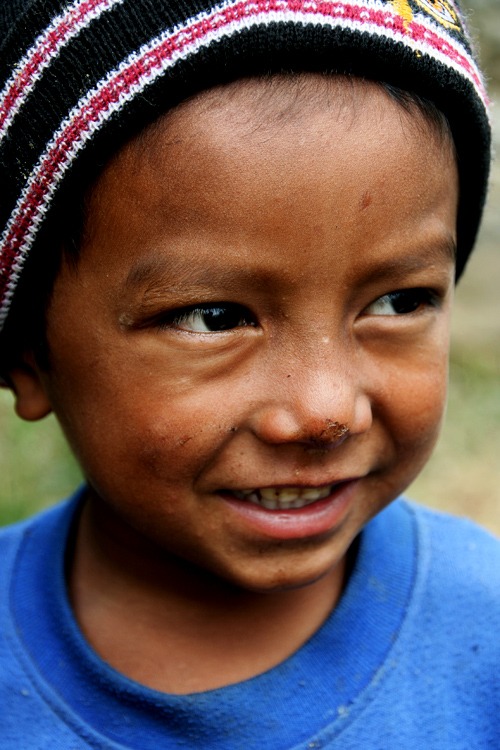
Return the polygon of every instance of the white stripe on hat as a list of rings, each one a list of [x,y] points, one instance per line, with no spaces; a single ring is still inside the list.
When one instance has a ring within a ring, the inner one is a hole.
[[[0,94],[0,143],[5,136],[11,123],[24,102],[40,78],[42,73],[58,55],[61,49],[74,37],[103,13],[125,0],[76,0],[65,11],[55,18],[47,28],[39,35],[15,68]]]

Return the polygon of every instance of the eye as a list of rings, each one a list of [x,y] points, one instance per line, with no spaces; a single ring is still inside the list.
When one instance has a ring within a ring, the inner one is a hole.
[[[398,290],[389,293],[378,298],[365,309],[365,314],[373,315],[390,316],[403,315],[412,313],[423,307],[438,307],[438,296],[432,290],[425,288],[413,288],[409,289]]]
[[[200,333],[215,333],[247,326],[256,326],[256,319],[247,308],[235,303],[214,303],[193,306],[174,311],[168,318],[161,321],[160,329],[173,328]]]

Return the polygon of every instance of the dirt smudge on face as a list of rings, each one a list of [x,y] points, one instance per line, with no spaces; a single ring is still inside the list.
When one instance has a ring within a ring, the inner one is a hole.
[[[365,191],[362,196],[360,202],[360,210],[363,211],[365,210],[371,205],[372,201],[372,197],[370,192],[369,191]]]

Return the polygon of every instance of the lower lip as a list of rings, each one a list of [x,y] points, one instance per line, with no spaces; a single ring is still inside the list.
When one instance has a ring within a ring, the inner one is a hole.
[[[354,479],[343,482],[333,489],[331,494],[325,498],[299,509],[281,510],[270,510],[249,501],[242,501],[230,495],[219,495],[230,507],[232,512],[236,514],[258,534],[270,538],[282,540],[311,538],[329,534],[335,530],[343,521],[352,503],[354,494],[359,480]]]

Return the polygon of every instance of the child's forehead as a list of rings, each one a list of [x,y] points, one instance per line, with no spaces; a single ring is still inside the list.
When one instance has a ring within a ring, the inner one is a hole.
[[[252,80],[212,90],[193,99],[169,113],[123,148],[105,169],[93,189],[88,203],[87,232],[82,254],[95,243],[101,255],[106,254],[107,243],[102,240],[112,225],[114,238],[122,231],[124,247],[130,234],[128,224],[142,225],[139,232],[146,256],[150,247],[166,247],[170,256],[179,236],[191,238],[185,247],[186,257],[197,253],[202,233],[220,238],[222,247],[227,226],[231,225],[235,243],[256,234],[258,225],[267,221],[269,234],[284,232],[276,217],[285,203],[292,214],[290,221],[321,227],[326,213],[348,223],[351,209],[343,204],[343,194],[351,189],[363,211],[373,201],[391,203],[396,192],[422,191],[423,182],[436,183],[445,169],[450,176],[450,195],[454,193],[455,158],[450,139],[446,148],[420,112],[407,112],[378,85],[363,81],[329,80],[312,76],[300,81],[300,91],[292,78],[286,81]],[[331,97],[317,96],[319,87],[332,93]],[[277,214],[265,210],[274,201]],[[169,241],[159,239],[162,230]],[[278,101],[273,99],[273,92],[279,91]],[[419,206],[415,203],[414,213],[418,216]],[[252,107],[257,98],[261,105]]]
[[[92,242],[95,234],[114,222],[121,222],[124,212],[131,217],[143,212],[145,234],[154,233],[159,216],[166,216],[173,229],[191,221],[193,227],[202,224],[217,200],[230,205],[232,192],[251,195],[251,189],[263,193],[262,179],[279,194],[295,177],[294,166],[301,163],[305,189],[312,192],[321,180],[329,181],[335,171],[347,170],[354,179],[375,184],[381,165],[390,164],[407,183],[417,183],[424,170],[432,180],[436,163],[457,166],[451,135],[447,129],[444,135],[416,104],[404,107],[376,82],[342,76],[307,74],[243,79],[208,90],[186,101],[158,119],[120,149],[104,168],[89,191],[86,199],[85,240],[82,250]],[[414,160],[400,165],[395,162],[396,144],[401,132],[408,141],[421,144],[421,156],[417,166]],[[358,161],[365,150],[380,153],[380,163]],[[332,155],[332,147],[341,138],[341,157]]]
[[[444,135],[450,144],[452,139],[448,126],[440,127],[419,100],[408,97],[402,105],[391,95],[383,83],[358,77],[330,74],[303,73],[299,74],[278,74],[240,79],[202,92],[173,108],[144,129],[110,160],[111,165],[118,161],[129,164],[138,171],[146,164],[156,166],[159,155],[167,149],[172,153],[180,146],[187,152],[185,168],[189,168],[189,147],[195,148],[201,143],[220,141],[221,137],[228,138],[237,133],[240,139],[249,143],[271,138],[281,141],[288,138],[290,148],[300,148],[301,139],[289,136],[314,128],[317,134],[322,128],[327,136],[340,119],[353,124],[363,111],[369,111],[373,121],[373,131],[377,131],[377,124],[388,110],[398,109],[398,116],[402,126],[427,130],[429,137]]]

